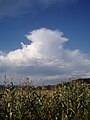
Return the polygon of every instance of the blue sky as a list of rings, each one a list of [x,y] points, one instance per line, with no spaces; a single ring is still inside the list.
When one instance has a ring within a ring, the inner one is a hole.
[[[75,52],[75,50],[79,50],[78,54],[82,56],[86,56],[89,58],[83,58],[84,60],[88,60],[89,62],[90,52],[90,5],[90,1],[88,0],[37,0],[37,2],[34,0],[16,0],[14,3],[14,0],[0,0],[0,48],[1,54],[4,58],[3,57],[3,61],[1,57],[1,69],[6,72],[7,70],[4,69],[5,65],[5,59],[8,58],[10,52],[21,49],[23,49],[20,43],[29,44],[30,46],[31,41],[33,41],[32,37],[30,35],[30,38],[26,37],[25,35],[29,36],[29,32],[31,32],[32,36],[36,35],[38,39],[39,38],[37,34],[32,31],[36,30],[39,35],[38,30],[41,30],[40,35],[44,32],[47,34],[47,30],[50,34],[50,29],[52,32],[57,34],[55,31],[56,29],[59,30],[59,33],[63,32],[65,37],[69,39],[70,40],[64,44],[63,48],[64,50],[71,51]],[[39,67],[40,71],[44,71],[44,67]],[[34,68],[33,73],[33,75],[35,71],[38,71]],[[64,60],[67,59],[63,55]],[[46,67],[45,70],[46,71],[46,68],[49,69],[51,68]],[[76,69],[72,71],[79,71]],[[46,55],[42,58],[47,57]],[[45,64],[45,59],[43,60]],[[2,64],[4,64],[4,68],[3,66]],[[56,56],[56,53],[55,55],[52,56]],[[34,65],[29,64],[32,66]],[[88,71],[89,73],[89,70],[84,71]],[[11,67],[8,65],[7,65],[7,66]],[[25,69],[27,72],[26,68]]]
[[[46,7],[43,5],[46,8],[42,8],[42,4],[43,3],[34,5],[34,7],[29,7],[25,14],[23,10],[25,6],[19,10],[20,9],[16,7],[14,11],[13,11],[13,7],[11,8],[9,7],[14,6],[15,3],[12,2],[12,3],[13,4],[9,3],[12,0],[8,0],[8,6],[5,3],[5,1],[1,2],[3,1],[1,0],[0,4],[4,6],[0,6],[1,10],[0,15],[1,15],[0,24],[0,49],[5,51],[9,51],[17,48],[20,47],[20,42],[29,42],[25,39],[24,35],[28,33],[28,32],[38,28],[45,27],[52,29],[59,29],[64,32],[65,36],[67,36],[70,40],[67,45],[68,47],[73,49],[78,48],[85,52],[89,53],[90,49],[89,45],[90,39],[89,41],[90,35],[89,33],[90,29],[90,6],[90,1],[88,0],[77,0],[76,2],[72,3],[61,3],[50,5],[46,5]],[[10,8],[9,13],[8,11],[4,16],[4,11],[2,7],[5,7],[6,9],[7,12]],[[28,2],[27,4],[32,0],[24,1],[24,2]],[[70,2],[73,0],[65,0]],[[34,2],[33,4],[35,4]],[[13,12],[11,12],[12,10]],[[19,12],[21,13],[18,13]]]

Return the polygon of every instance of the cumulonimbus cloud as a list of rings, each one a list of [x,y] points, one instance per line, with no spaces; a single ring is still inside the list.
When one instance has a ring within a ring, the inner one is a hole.
[[[21,43],[22,47],[21,49],[18,49],[14,51],[9,52],[7,55],[0,55],[0,65],[1,71],[0,71],[2,74],[2,71],[15,73],[28,75],[32,76],[33,79],[35,79],[37,75],[38,80],[41,79],[47,80],[54,79],[60,79],[74,77],[90,77],[90,57],[85,57],[87,56],[83,53],[81,53],[79,49],[74,50],[66,49],[64,47],[64,43],[65,45],[68,41],[68,40],[61,31],[57,30],[53,30],[45,28],[39,28],[41,29],[34,30],[27,35],[26,36],[27,38],[30,42],[30,44],[26,45],[23,43]]]
[[[14,16],[14,17],[18,15],[23,14],[29,13],[33,11],[34,8],[34,11],[37,7],[38,6],[40,8],[47,8],[55,4],[58,4],[63,5],[63,2],[65,4],[72,3],[78,0],[36,0],[38,1],[34,0],[7,0],[9,1],[5,0],[0,0],[0,18],[3,18],[5,16],[10,16],[8,17],[13,16]]]

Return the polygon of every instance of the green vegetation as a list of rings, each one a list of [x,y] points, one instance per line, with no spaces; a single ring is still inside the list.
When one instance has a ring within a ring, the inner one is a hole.
[[[0,120],[90,120],[90,84],[80,83],[73,81],[75,82],[65,83],[60,84],[62,85],[53,86],[49,86],[49,90],[48,87],[40,87],[36,88],[28,86],[16,87],[12,86],[14,85],[7,87],[9,86],[1,87],[0,90]]]

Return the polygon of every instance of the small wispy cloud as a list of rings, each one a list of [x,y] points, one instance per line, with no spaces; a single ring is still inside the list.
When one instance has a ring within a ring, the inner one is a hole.
[[[68,40],[61,31],[57,30],[52,30],[45,28],[39,28],[41,29],[34,30],[27,35],[26,36],[29,41],[33,41],[32,42],[32,43],[30,42],[30,44],[26,45],[23,43],[21,43],[22,47],[21,49],[18,49],[14,51],[9,52],[7,55],[0,55],[0,66],[1,70],[2,70],[9,73],[15,73],[27,75],[30,75],[32,79],[38,78],[36,79],[41,80],[57,80],[65,78],[69,78],[76,77],[74,78],[85,77],[83,76],[88,77],[90,76],[90,56],[86,57],[87,56],[78,49],[75,50],[65,49],[64,46],[68,41]]]
[[[2,53],[4,52],[0,51],[0,55],[4,54]]]
[[[20,14],[24,14],[32,12],[32,8],[33,9],[35,10],[37,7],[38,6],[40,8],[44,8],[42,7],[47,8],[55,4],[60,4],[61,5],[70,3],[68,4],[73,4],[71,3],[78,1],[76,0],[36,0],[38,1],[34,0],[7,0],[9,1],[5,0],[0,0],[0,18],[4,17],[5,16],[10,16],[8,17],[13,16],[15,16],[13,17],[20,15]]]

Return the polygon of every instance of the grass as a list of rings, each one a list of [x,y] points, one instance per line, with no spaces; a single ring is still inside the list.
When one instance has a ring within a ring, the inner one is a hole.
[[[67,84],[65,83],[60,84],[62,85],[53,86],[49,86],[49,90],[47,85],[47,87],[36,87],[38,88],[27,86],[29,85],[25,86],[14,87],[13,85],[8,87],[8,86],[1,87],[0,90],[0,120],[90,120],[90,85],[88,84],[83,84],[76,82],[71,82]]]

